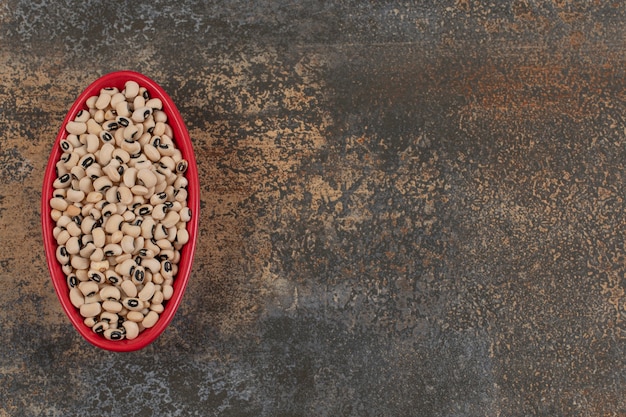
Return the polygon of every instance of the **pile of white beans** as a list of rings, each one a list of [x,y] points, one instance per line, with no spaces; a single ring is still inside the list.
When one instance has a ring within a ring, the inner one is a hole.
[[[160,99],[150,98],[146,89],[134,81],[128,81],[121,91],[117,88],[102,88],[99,94],[86,99],[87,110],[82,110],[66,125],[67,137],[60,142],[62,154],[56,165],[57,177],[53,184],[53,196],[50,200],[51,216],[56,223],[53,234],[58,244],[56,256],[67,278],[70,301],[79,311],[86,325],[109,340],[134,339],[144,330],[155,325],[164,309],[164,303],[173,296],[173,281],[177,273],[181,247],[189,241],[186,225],[192,214],[187,205],[187,180],[184,175],[188,165],[173,142],[173,133]]]

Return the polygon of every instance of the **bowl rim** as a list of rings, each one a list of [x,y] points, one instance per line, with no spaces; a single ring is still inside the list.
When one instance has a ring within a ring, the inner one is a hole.
[[[65,116],[55,140],[45,169],[42,187],[41,208],[41,224],[47,265],[56,294],[65,313],[74,327],[84,339],[94,346],[107,350],[119,352],[127,352],[142,349],[157,339],[168,326],[174,317],[179,307],[189,280],[196,248],[200,205],[200,195],[198,171],[192,142],[180,112],[171,98],[160,85],[145,75],[131,70],[120,70],[103,75],[91,83],[76,99]],[[111,341],[96,333],[83,323],[83,319],[78,310],[70,302],[66,276],[56,258],[57,241],[53,236],[53,230],[56,225],[49,214],[51,210],[49,202],[53,192],[53,183],[56,178],[56,165],[62,153],[59,144],[67,135],[65,127],[69,121],[73,120],[79,110],[88,108],[85,103],[90,96],[98,95],[101,89],[107,87],[116,87],[122,90],[126,81],[134,81],[147,89],[151,97],[162,99],[163,109],[168,117],[168,123],[173,131],[173,141],[189,164],[185,176],[188,182],[187,206],[192,210],[192,217],[186,226],[190,239],[181,249],[181,256],[178,265],[178,271],[173,284],[173,295],[164,305],[164,309],[154,327],[142,331],[137,338],[130,340]]]

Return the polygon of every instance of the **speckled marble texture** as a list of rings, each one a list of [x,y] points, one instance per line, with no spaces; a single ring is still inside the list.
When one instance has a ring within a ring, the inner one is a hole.
[[[529,416],[626,416],[626,262],[624,208],[626,137],[626,6],[621,2],[515,0],[510,2],[442,1],[434,5],[409,1],[178,1],[87,2],[11,0],[0,4],[0,326],[0,416]],[[194,141],[202,184],[200,235],[191,280],[178,314],[163,335],[145,350],[124,355],[98,350],[79,338],[62,311],[47,273],[41,238],[39,203],[44,168],[61,120],[78,94],[98,76],[121,68],[141,71],[161,84],[177,103]]]

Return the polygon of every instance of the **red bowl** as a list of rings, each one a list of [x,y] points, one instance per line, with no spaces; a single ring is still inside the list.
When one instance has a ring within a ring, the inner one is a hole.
[[[196,162],[190,137],[180,114],[171,98],[156,82],[139,73],[130,71],[120,71],[107,74],[96,80],[83,91],[71,107],[62,124],[51,152],[44,176],[41,203],[41,216],[43,237],[47,262],[54,288],[64,311],[78,332],[90,343],[100,348],[113,351],[132,351],[142,349],[151,343],[162,333],[172,320],[180,304],[190,276],[196,243],[199,213],[199,182]],[[161,99],[164,111],[168,117],[168,122],[174,133],[174,142],[188,163],[188,168],[185,175],[188,181],[188,197],[187,204],[192,212],[192,218],[186,225],[189,235],[189,241],[182,247],[178,270],[173,283],[173,296],[164,305],[164,310],[155,326],[141,332],[137,338],[130,340],[111,341],[92,331],[84,322],[78,310],[70,302],[66,276],[56,258],[57,243],[52,231],[56,225],[50,215],[51,209],[49,203],[53,193],[53,183],[56,178],[55,166],[62,154],[59,142],[67,136],[65,125],[73,119],[80,110],[87,109],[85,102],[91,96],[98,95],[103,87],[117,87],[121,91],[128,80],[133,80],[147,89],[151,97]]]

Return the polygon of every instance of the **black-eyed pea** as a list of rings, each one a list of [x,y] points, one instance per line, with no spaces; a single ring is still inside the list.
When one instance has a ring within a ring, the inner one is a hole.
[[[147,258],[142,261],[142,265],[146,268],[149,269],[152,274],[155,274],[160,272],[161,266],[160,262],[156,259],[152,257],[148,258]]]
[[[119,103],[126,102],[126,99],[125,95],[121,92],[117,92],[112,95],[111,96],[110,106],[115,109],[115,108]]]
[[[141,94],[137,96],[132,100],[132,108],[134,109],[138,109],[144,107],[145,107],[145,99]]]
[[[117,285],[121,283],[122,279],[115,271],[111,270],[108,270],[105,272],[106,280],[113,285]]]
[[[97,135],[99,138],[102,131],[102,128],[100,124],[96,121],[93,119],[89,119],[86,123],[86,130],[88,134],[92,134]]]
[[[163,297],[164,301],[170,300],[173,295],[173,286],[171,285],[163,285],[162,288]]]
[[[91,231],[92,236],[94,245],[98,248],[102,248],[105,246],[106,242],[106,234],[103,228],[101,227],[94,227]]]
[[[55,209],[52,209],[51,212],[51,219],[56,222],[57,221],[63,216],[63,212],[60,211]]]
[[[94,180],[92,184],[95,191],[100,192],[104,192],[113,186],[113,184],[111,180],[108,176],[102,176],[95,180]]]
[[[186,160],[182,159],[176,165],[176,172],[180,174],[182,174],[186,172],[188,168],[188,163]]]
[[[139,236],[134,239],[134,246],[135,248],[133,252],[131,253],[136,254],[137,254],[140,250],[145,248],[145,239],[141,236]]]
[[[141,155],[141,144],[131,139],[126,139],[121,142],[121,149],[122,149],[129,153],[131,160],[130,158],[129,165],[134,159],[138,159]]]
[[[154,304],[162,304],[164,300],[164,295],[160,288],[157,292],[156,290],[151,301]]]
[[[162,101],[158,98],[152,98],[148,100],[147,100],[145,104],[148,107],[152,108],[154,110],[162,110]]]
[[[115,110],[118,115],[127,118],[131,116],[132,114],[129,103],[125,101],[119,103],[117,103],[115,107]]]
[[[71,272],[66,275],[66,282],[68,286],[70,289],[76,287],[77,287],[79,282],[77,276],[73,273]]]
[[[97,302],[91,302],[93,303],[88,303],[82,304],[79,308],[81,316],[86,317],[84,318],[91,317],[95,317],[101,313],[102,309],[101,304]]]
[[[104,337],[109,340],[121,340],[125,338],[123,330],[110,328],[103,332]]]
[[[152,303],[149,308],[150,308],[150,310],[159,314],[161,314],[164,310],[164,306],[160,303]]]
[[[172,227],[167,228],[167,235],[166,239],[172,243],[174,243],[176,239],[177,234],[177,230],[178,230],[175,225],[171,226]]]
[[[150,197],[150,203],[152,206],[156,206],[165,202],[168,198],[167,193],[163,191],[164,192],[161,192],[157,193]]]
[[[64,198],[66,194],[67,189],[65,188],[58,188],[60,189],[55,188],[53,191],[52,198]],[[56,176],[59,177],[60,175]]]
[[[79,122],[83,122],[83,123],[89,120],[90,116],[89,112],[84,110],[79,110],[74,118],[74,121]]]
[[[121,246],[119,244],[109,243],[103,247],[104,254],[108,257],[121,255],[123,251],[122,250]]]
[[[59,245],[65,245],[67,242],[71,237],[71,236],[67,230],[61,230],[56,237],[56,240]]]
[[[145,102],[143,106],[136,106],[134,107],[135,109],[132,114],[131,119],[136,123],[143,123],[148,117],[152,115],[153,111],[153,109],[149,107],[145,106]],[[141,102],[137,103],[141,105]]]
[[[50,199],[50,204],[51,208],[61,211],[65,211],[68,208],[69,204],[67,200],[63,198],[57,197],[53,197],[55,198]]]
[[[100,289],[99,293],[102,300],[118,300],[121,298],[121,294],[120,289],[113,285],[105,285]],[[105,310],[109,311],[111,310],[109,310],[105,308]]]
[[[78,285],[79,290],[80,290],[84,297],[89,297],[94,295],[99,292],[99,286],[97,282],[89,280],[89,281],[80,282]]]
[[[153,256],[158,257],[161,251],[161,248],[156,244],[156,240],[152,238],[144,238],[144,248],[145,248],[152,251],[155,255]]]
[[[158,204],[153,208],[152,213],[152,217],[156,220],[160,220],[164,219],[166,214],[167,210],[166,206],[163,204]]]
[[[165,260],[161,262],[161,264],[160,275],[165,279],[170,278],[172,277],[172,273],[173,267],[172,262],[168,260]]]
[[[125,129],[119,129],[119,128],[113,133],[114,137],[114,139],[115,145],[119,148],[117,149],[121,149],[121,146],[124,140],[124,134],[123,136],[124,130]]]
[[[140,285],[144,284],[144,283],[146,276],[145,268],[139,265],[138,264],[131,272],[131,281],[136,285]]]
[[[176,225],[180,219],[180,218],[179,214],[175,211],[171,210],[168,210],[167,214],[165,216],[161,221],[162,226],[168,229]]]
[[[165,127],[164,137],[165,135],[169,137],[171,137],[170,138],[174,136],[172,127],[168,124],[166,122]],[[172,151],[172,155],[176,150],[173,146],[173,144],[170,144],[170,148]]]
[[[114,185],[113,185],[105,191],[105,199],[108,203],[117,204],[118,202],[118,186]]]
[[[70,255],[67,250],[65,246],[61,245],[57,247],[56,253],[56,257],[58,261],[61,265],[65,265],[69,263],[70,261]]]
[[[138,311],[136,312],[143,310],[144,306],[143,302],[137,298],[133,297],[129,297],[127,298],[123,298],[122,301],[123,306],[130,311]]]
[[[120,318],[117,313],[112,313],[107,311],[103,311],[100,316],[100,320],[111,324],[118,323]]]
[[[171,250],[173,247],[172,242],[165,238],[166,239],[161,239],[156,241],[156,243],[162,251],[167,250]]]
[[[89,203],[96,203],[103,200],[104,196],[101,192],[95,191],[91,191],[86,195],[85,200]]]
[[[108,205],[107,203],[103,208],[101,213],[103,217],[108,217],[114,214],[117,214],[117,204],[113,203],[108,203],[107,201]]]
[[[85,259],[89,262],[92,262],[89,258],[91,255],[96,249],[96,245],[93,244],[93,242],[84,242],[83,240],[83,244],[79,252],[78,252],[81,257]]]
[[[86,194],[91,191],[94,191],[92,183],[93,182],[91,178],[87,176],[82,177],[79,182],[77,188]]]
[[[153,112],[153,116],[156,123],[162,123],[165,125],[167,122],[167,115],[164,111],[160,110],[156,110]]]
[[[102,248],[100,248],[96,247],[89,257],[90,260],[92,264],[95,262],[99,263],[100,262],[104,262],[104,252]]]
[[[118,264],[115,267],[115,272],[119,274],[124,277],[129,277],[136,266],[136,265],[135,261],[131,258],[125,260],[120,262],[118,260]]]
[[[120,243],[123,252],[129,254],[133,253],[133,252],[135,248],[134,243],[134,239],[133,237],[129,235],[125,235]]]
[[[83,322],[87,327],[92,328],[97,322],[96,317],[86,317]]]
[[[95,103],[95,108],[101,110],[102,110],[106,109],[109,105],[111,101],[111,94],[101,93]]]
[[[189,234],[187,230],[183,228],[181,229],[177,229],[176,238],[176,243],[181,246],[176,249],[179,249],[189,241]]]
[[[95,323],[91,330],[98,334],[102,334],[107,330],[111,327],[110,326],[109,322],[104,321],[100,321],[96,323]]]
[[[102,127],[100,131],[98,134],[103,144],[112,144],[115,142],[114,137],[108,130],[103,130]],[[98,126],[100,126],[99,123]]]
[[[147,315],[143,318],[142,325],[146,328],[150,328],[154,326],[158,320],[159,316],[159,314],[154,311],[149,311]]]
[[[151,216],[145,216],[140,227],[141,229],[141,236],[145,238],[146,239],[152,239],[154,230],[156,224],[154,220]]]
[[[126,205],[121,203],[118,207],[118,211],[123,209],[122,216],[123,217],[125,222],[130,223],[134,221],[136,217],[135,213],[131,210],[129,210],[130,206],[131,205]]]
[[[87,126],[85,122],[69,121],[66,125],[66,131],[70,134],[79,135],[85,133],[87,130]]]
[[[144,315],[139,311],[129,311],[126,316],[127,320],[137,323],[139,323],[143,321],[144,317]]]
[[[104,259],[100,260],[92,260],[90,264],[90,269],[96,271],[98,271],[103,273],[107,271],[109,269],[110,265],[109,261],[107,259]]]
[[[130,154],[126,151],[120,148],[116,148],[113,152],[112,154],[113,158],[114,158],[120,162],[120,164],[125,164],[129,162],[130,158]]]
[[[153,162],[157,162],[160,159],[161,155],[159,151],[152,144],[148,143],[144,145],[143,146],[143,151],[146,156],[149,160]]]
[[[119,313],[122,309],[123,307],[121,303],[115,300],[109,299],[105,300],[104,300],[102,304],[102,308],[106,311],[113,313]]]
[[[155,292],[155,285],[151,282],[147,282],[144,286],[139,292],[137,296],[140,300],[145,301],[149,301],[153,296]]]
[[[120,285],[125,295],[129,298],[135,298],[137,295],[137,288],[135,284],[132,281],[128,280],[123,280]]]
[[[79,308],[84,304],[84,296],[83,294],[77,286],[76,286],[72,288],[71,287],[69,294],[69,298],[71,303],[74,307]]]
[[[92,133],[88,133],[85,137],[87,152],[92,154],[94,153],[99,149],[100,145],[100,139],[98,135]]]
[[[123,92],[124,95],[127,100],[129,99],[131,100],[135,98],[139,93],[140,86],[137,82],[130,80],[125,83],[125,86]]]
[[[117,230],[110,235],[110,243],[116,244],[120,244],[122,239],[123,239],[124,235],[120,230]]]
[[[94,270],[89,270],[89,279],[94,282],[101,284],[105,283],[106,278],[104,273]]]
[[[75,145],[74,149],[71,153],[67,153],[63,154],[60,160],[63,164],[66,169],[68,170],[77,165],[80,159],[83,154],[77,146]],[[74,134],[70,137],[76,137]],[[70,136],[68,136],[68,141],[70,141],[69,138]],[[78,146],[80,146],[80,142],[79,144]]]
[[[128,320],[124,322],[123,321],[122,325],[125,331],[125,335],[126,339],[131,340],[135,339],[138,336],[139,332],[139,327],[136,322],[129,320]]]
[[[53,183],[53,187],[56,188],[66,188],[70,186],[71,184],[72,176],[68,173],[65,174],[57,178]]]
[[[82,234],[87,235],[91,235],[94,228],[96,228],[99,223],[97,219],[92,215],[92,210],[94,210],[95,209],[91,209],[88,216],[83,218],[81,222],[80,227]]]
[[[80,226],[74,222],[71,222],[67,224],[66,228],[70,235],[74,237],[80,236],[82,232]]]
[[[104,224],[104,228],[106,233],[110,235],[117,231],[121,231],[120,230],[121,225],[124,220],[125,219],[121,215],[116,213],[109,216]]]
[[[168,232],[166,228],[165,228],[163,224],[159,223],[154,228],[153,233],[153,237],[157,242],[162,239],[166,239],[168,235]]]
[[[131,204],[132,203],[133,195],[129,187],[125,186],[126,185],[122,185],[117,188],[117,196],[118,202],[122,203],[122,204],[127,206]]]
[[[66,199],[71,202],[73,203],[77,203],[82,202],[85,197],[85,193],[83,191],[79,190],[72,189],[68,189],[67,192]]]
[[[82,268],[84,269],[77,269],[76,268],[75,273],[79,281],[84,282],[82,281],[86,281],[89,279],[88,274],[88,269],[86,268]]]
[[[63,213],[69,217],[73,217],[77,216],[81,214],[81,208],[74,204],[70,204],[65,211],[65,213]]]

